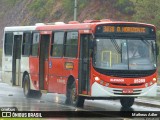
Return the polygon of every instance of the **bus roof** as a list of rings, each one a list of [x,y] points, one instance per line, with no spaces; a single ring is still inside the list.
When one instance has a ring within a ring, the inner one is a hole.
[[[67,24],[57,24],[59,25],[52,24],[54,25],[50,24],[47,24],[39,26],[37,26],[36,30],[70,30],[75,29],[73,30],[78,29],[76,30],[85,29],[90,29],[95,28],[93,27],[101,24],[134,24],[141,25],[150,26],[154,27],[154,25],[145,23],[135,22],[118,21],[104,20],[87,20],[82,23],[77,22],[79,21],[74,21],[70,22]]]
[[[25,31],[32,30],[36,30],[36,26],[14,26],[10,27],[6,27],[5,26],[4,31]]]
[[[37,28],[35,29],[40,30],[62,30],[71,29],[69,30],[76,29],[91,29],[91,24],[87,23],[79,23],[77,24],[70,24],[56,25],[49,25],[37,26]]]
[[[93,29],[96,26],[102,24],[133,24],[142,25],[155,27],[154,25],[145,23],[135,22],[118,21],[113,21],[106,19],[102,20],[86,20],[82,23],[80,23],[77,21],[71,21],[67,24],[63,23],[64,22],[48,23],[38,23],[34,25],[36,26],[16,26],[6,27],[5,26],[4,31],[24,31],[39,30],[43,30],[41,31],[46,30],[87,30],[85,29],[89,30]]]

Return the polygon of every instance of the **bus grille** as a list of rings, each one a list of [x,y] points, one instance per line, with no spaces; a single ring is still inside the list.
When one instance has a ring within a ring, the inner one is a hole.
[[[133,93],[123,93],[123,91],[121,90],[115,90],[117,89],[113,90],[113,93],[116,95],[137,95],[141,94],[141,91],[143,90],[133,90]]]
[[[111,83],[112,85],[123,86],[139,86],[143,85],[143,83],[135,84],[129,84],[131,85],[117,83]]]

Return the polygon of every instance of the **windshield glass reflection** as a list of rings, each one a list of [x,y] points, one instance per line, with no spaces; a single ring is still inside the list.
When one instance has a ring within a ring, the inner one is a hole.
[[[96,41],[94,49],[93,61],[94,67],[104,69],[123,70],[152,70],[156,68],[156,61],[155,44],[155,40],[150,40],[132,39],[105,39],[99,38],[101,39],[96,39]]]

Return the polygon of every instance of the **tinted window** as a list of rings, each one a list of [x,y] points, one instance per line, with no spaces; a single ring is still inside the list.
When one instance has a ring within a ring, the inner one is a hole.
[[[23,44],[22,51],[22,55],[29,56],[30,55],[31,41],[31,33],[24,33],[23,38]]]
[[[32,49],[31,54],[33,56],[38,56],[38,52],[39,38],[39,33],[33,33],[32,45]]]
[[[65,52],[64,56],[67,57],[76,57],[77,56],[78,44],[78,32],[67,32],[67,37],[65,43]]]
[[[5,36],[5,42],[4,47],[5,55],[12,55],[12,51],[13,39],[13,33],[6,33]]]
[[[62,57],[63,55],[63,46],[64,32],[55,32],[52,38],[54,39],[52,39],[51,52],[51,56],[56,57]]]

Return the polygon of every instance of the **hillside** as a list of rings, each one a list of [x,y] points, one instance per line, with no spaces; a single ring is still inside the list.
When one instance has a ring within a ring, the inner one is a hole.
[[[66,22],[71,21],[73,20],[73,16],[74,0],[3,0],[1,1],[0,2],[0,38],[2,39],[3,32],[3,28],[6,26],[10,26],[29,25],[34,25],[35,23],[48,22],[52,22],[61,21]],[[78,0],[77,13],[77,20],[81,22],[86,19],[106,19],[106,18],[118,20],[129,20],[132,14],[127,14],[122,11],[119,10],[117,6],[115,8],[115,0]],[[2,42],[1,41],[0,46],[2,46]]]
[[[35,25],[35,23],[48,23],[60,21],[66,22],[66,23],[73,20],[74,2],[74,0],[0,0],[0,39],[2,40],[4,27],[9,26],[31,25]],[[155,25],[157,29],[157,38],[159,46],[160,46],[160,23],[159,25],[160,19],[160,0],[107,0],[77,0],[78,4],[77,5],[77,20],[81,22],[82,22],[87,19],[110,19],[115,20],[132,21],[136,21],[141,22],[150,23]],[[2,45],[3,41],[1,41],[0,42],[0,48],[2,48]],[[160,61],[158,60],[158,66],[160,66]],[[0,53],[0,58],[1,58],[1,51]],[[157,58],[160,59],[160,55]],[[0,59],[0,63],[1,63],[1,59]]]

